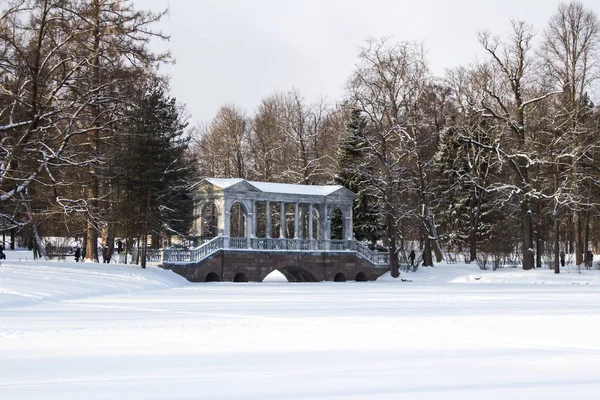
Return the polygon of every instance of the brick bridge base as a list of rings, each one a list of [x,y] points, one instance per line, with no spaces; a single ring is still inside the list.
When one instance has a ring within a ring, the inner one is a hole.
[[[171,270],[192,282],[226,281],[233,282],[262,282],[266,276],[275,270],[279,271],[291,282],[345,281],[350,280],[363,281],[374,280],[389,270],[385,268],[376,268],[369,262],[353,252],[270,252],[235,250],[220,250],[200,262],[182,265],[165,263],[162,268]]]

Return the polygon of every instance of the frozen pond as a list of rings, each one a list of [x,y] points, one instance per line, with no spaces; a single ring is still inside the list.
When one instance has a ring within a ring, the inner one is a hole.
[[[221,283],[189,284],[170,272],[151,268],[145,272],[133,267],[86,264],[5,262],[0,269],[0,399],[329,399],[333,400],[384,399],[596,399],[600,390],[600,348],[597,329],[600,325],[600,279],[593,270],[586,275],[554,277],[547,271],[534,271],[535,276],[518,271],[505,271],[527,283],[481,283],[468,278],[479,274],[454,265],[408,275],[412,282],[393,281],[297,284],[280,283],[246,284]]]

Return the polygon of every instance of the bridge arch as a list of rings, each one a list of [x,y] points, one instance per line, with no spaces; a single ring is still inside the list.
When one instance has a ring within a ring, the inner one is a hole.
[[[294,266],[287,266],[283,267],[274,268],[263,273],[260,279],[261,282],[271,273],[275,270],[279,271],[287,280],[289,282],[318,282],[320,281],[313,273],[306,269],[300,267]]]
[[[334,278],[334,282],[345,282],[347,281],[346,276],[342,273],[340,272],[336,274]]]
[[[356,276],[355,281],[358,282],[366,282],[368,280],[366,274],[363,272],[359,272]]]
[[[240,272],[236,274],[233,280],[233,282],[244,282],[244,283],[248,282],[248,278],[247,278],[246,274]]]
[[[244,202],[240,201],[234,201],[229,209],[230,219],[230,224],[229,231],[231,237],[245,237],[248,231],[249,213],[247,206]]]
[[[217,205],[213,200],[209,200],[204,202],[200,208],[200,227],[199,231],[201,239],[209,239],[218,236],[218,226],[219,210]]]
[[[330,234],[332,240],[342,240],[345,238],[344,215],[343,211],[338,207],[333,207],[329,213],[329,218],[331,222],[331,227]]]
[[[218,274],[214,272],[210,272],[207,276],[206,275],[205,282],[220,282],[221,280]]]

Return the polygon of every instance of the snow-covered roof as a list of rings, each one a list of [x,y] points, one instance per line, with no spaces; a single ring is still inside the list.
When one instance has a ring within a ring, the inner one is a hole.
[[[225,189],[236,184],[241,182],[245,180],[241,178],[206,178],[205,180],[218,187]]]
[[[261,182],[249,181],[250,184],[259,190],[266,193],[274,193],[297,194],[315,195],[326,196],[342,188],[342,186],[336,185],[325,186],[309,185],[291,184],[277,183]]]
[[[278,183],[251,181],[247,181],[241,178],[205,178],[205,181],[215,186],[224,190],[230,188],[243,182],[247,185],[249,185],[258,191],[265,193],[279,194],[298,195],[323,196],[327,196],[345,188],[343,186],[337,185],[310,185],[294,184]]]

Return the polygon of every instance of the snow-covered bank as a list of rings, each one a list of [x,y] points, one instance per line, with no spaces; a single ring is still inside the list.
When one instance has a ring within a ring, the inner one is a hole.
[[[534,269],[526,271],[519,268],[501,268],[495,271],[489,270],[481,270],[476,263],[466,264],[448,264],[442,263],[432,267],[421,267],[415,272],[402,273],[400,279],[409,280],[413,283],[458,284],[554,284],[558,285],[567,284],[600,285],[600,270],[590,270],[582,269],[572,265],[568,265],[561,269],[561,274],[555,274],[553,270],[547,269]],[[392,278],[388,273],[379,278],[380,281],[392,282],[399,280]]]
[[[239,284],[229,283],[190,284],[173,273],[154,268],[62,262],[22,262],[8,260],[0,269],[0,399],[237,399],[354,400],[441,399],[596,399],[600,388],[600,350],[596,330],[600,323],[600,278],[596,271],[555,276],[551,271],[479,271],[476,266],[441,265],[401,275],[411,283],[384,277],[380,282]]]
[[[38,303],[90,297],[174,287],[184,285],[188,283],[184,278],[156,267],[148,267],[145,271],[135,265],[125,265],[90,263],[76,263],[72,261],[24,261],[31,258],[31,252],[23,251],[5,251],[8,259],[1,261],[0,274],[0,309],[10,307],[25,306]]]

